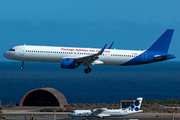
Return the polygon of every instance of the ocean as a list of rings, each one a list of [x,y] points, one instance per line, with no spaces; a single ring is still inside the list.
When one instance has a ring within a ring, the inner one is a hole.
[[[84,74],[84,66],[80,66],[79,68],[75,69],[64,69],[60,68],[60,64],[56,63],[41,63],[25,62],[24,70],[20,70],[21,62],[7,61],[9,62],[0,62],[0,100],[2,105],[10,104],[11,101],[13,105],[14,104],[19,104],[19,103],[24,95],[31,90],[43,87],[51,87],[56,89],[60,91],[66,98],[68,103],[117,103],[121,100],[135,99],[138,97],[148,98],[154,100],[163,100],[166,98],[171,98],[180,99],[180,62],[176,61],[166,61],[162,62],[143,65],[135,66],[91,66],[92,71],[88,74]]]

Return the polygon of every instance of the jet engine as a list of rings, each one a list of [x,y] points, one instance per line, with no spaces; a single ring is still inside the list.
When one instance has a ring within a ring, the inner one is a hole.
[[[76,60],[68,59],[61,59],[61,68],[73,69],[79,66],[78,65],[75,61]]]
[[[95,112],[97,111],[97,109],[93,109],[90,111]]]

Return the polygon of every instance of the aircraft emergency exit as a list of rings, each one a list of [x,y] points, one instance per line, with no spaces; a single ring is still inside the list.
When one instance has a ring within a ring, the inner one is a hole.
[[[118,109],[114,109],[100,108],[89,110],[75,110],[71,112],[68,116],[72,117],[73,118],[86,117],[84,118],[93,117],[101,118],[110,117],[126,116],[128,115],[137,113],[142,112],[144,111],[142,110],[140,110],[141,105],[143,98],[137,98],[134,103],[130,106],[126,108]]]
[[[175,58],[176,56],[173,54],[168,53],[169,46],[171,41],[174,30],[172,29],[167,29],[157,40],[149,49],[141,51],[139,49],[138,51],[132,50],[126,50],[112,49],[113,41],[110,46],[106,49],[107,44],[106,43],[102,49],[90,48],[86,48],[66,47],[62,47],[42,46],[22,45],[13,47],[4,53],[3,56],[8,59],[22,61],[21,71],[24,67],[24,62],[26,61],[41,62],[50,62],[61,63],[61,68],[73,69],[79,67],[77,66],[83,65],[86,67],[84,71],[86,73],[87,73],[91,72],[91,68],[88,66],[93,65],[111,65],[122,66],[137,65],[151,63]]]

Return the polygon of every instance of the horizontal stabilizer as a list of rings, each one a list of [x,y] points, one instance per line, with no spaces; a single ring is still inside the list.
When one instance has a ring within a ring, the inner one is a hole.
[[[169,56],[172,56],[170,55],[155,55],[154,57],[157,59],[161,59],[165,58]]]
[[[172,37],[174,30],[172,29],[167,29],[158,39],[147,51],[156,51],[164,53],[167,53],[169,48],[169,47]]]

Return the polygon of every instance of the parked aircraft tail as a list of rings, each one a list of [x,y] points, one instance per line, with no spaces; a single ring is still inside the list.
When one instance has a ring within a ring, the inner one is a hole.
[[[142,110],[141,110],[140,109],[142,102],[143,98],[139,98],[141,97],[137,98],[133,104],[127,108],[124,108],[128,111],[135,112],[140,112],[141,111],[142,112]]]
[[[169,47],[172,37],[174,30],[175,29],[167,29],[157,40],[147,51],[155,51],[165,53],[169,52],[168,51]]]

